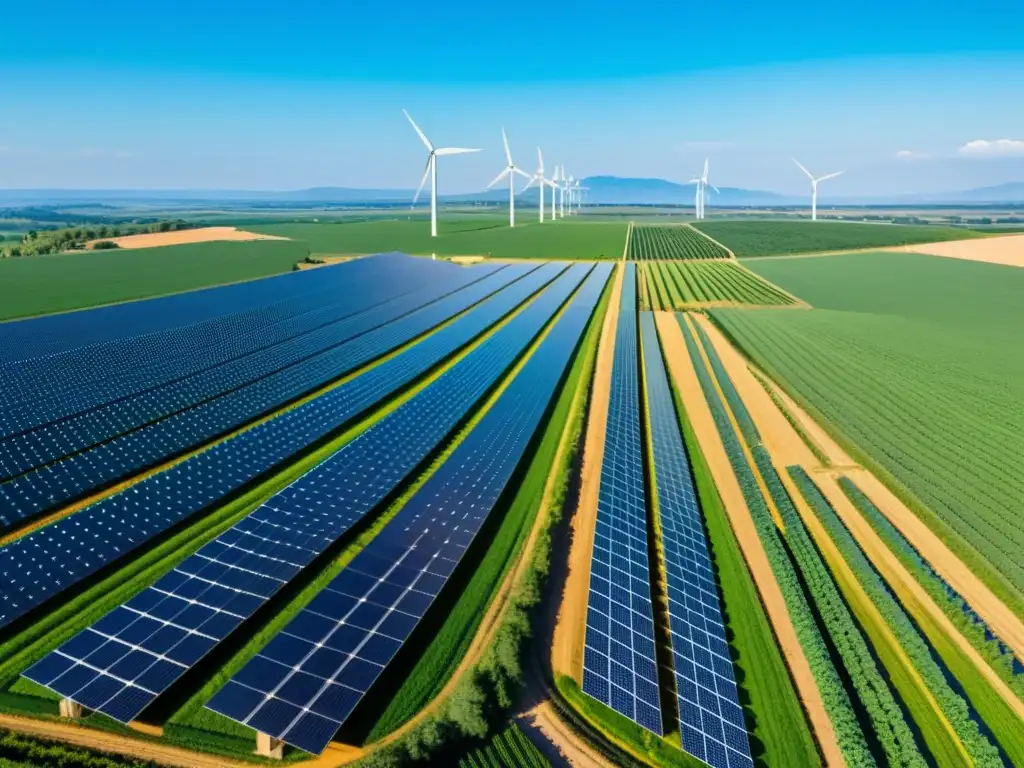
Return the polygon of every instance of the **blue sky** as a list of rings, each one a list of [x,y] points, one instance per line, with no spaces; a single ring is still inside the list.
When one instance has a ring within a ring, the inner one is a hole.
[[[310,2],[74,2],[55,1],[6,7],[0,35],[0,187],[286,189],[325,185],[395,188],[416,186],[424,159],[422,147],[400,112],[406,106],[435,143],[482,147],[485,152],[441,163],[441,185],[446,192],[479,189],[503,166],[499,128],[506,126],[517,161],[533,168],[539,144],[549,164],[562,162],[577,176],[607,174],[688,179],[709,155],[715,184],[798,192],[805,184],[789,159],[794,154],[818,174],[845,168],[848,174],[829,183],[836,194],[938,191],[1024,179],[1024,5],[1017,0],[977,0],[950,13],[923,0],[864,0],[856,4],[735,2],[626,4],[600,2],[502,6],[496,3]]]

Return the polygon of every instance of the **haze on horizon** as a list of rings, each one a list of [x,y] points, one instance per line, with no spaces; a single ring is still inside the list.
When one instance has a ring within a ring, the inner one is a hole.
[[[181,189],[297,189],[318,186],[414,189],[422,171],[424,149],[400,112],[406,107],[436,144],[481,147],[485,151],[440,164],[441,192],[480,191],[504,163],[499,129],[505,126],[517,164],[533,169],[539,144],[549,164],[563,163],[574,176],[612,175],[688,181],[709,156],[714,184],[802,194],[806,181],[789,159],[795,155],[816,174],[846,169],[821,196],[899,194],[963,189],[1024,180],[1024,102],[1018,97],[1024,59],[1018,31],[1024,27],[1024,5],[1004,0],[978,0],[967,15],[942,14],[921,0],[896,4],[867,0],[855,9],[803,4],[772,6],[743,2],[722,8],[650,3],[639,16],[623,18],[621,6],[605,2],[558,4],[537,14],[457,1],[437,9],[406,2],[358,7],[300,0],[284,7],[261,0],[218,4],[153,2],[144,6],[107,0],[85,6],[60,0],[43,6],[25,4],[7,9],[0,58],[0,188]]]

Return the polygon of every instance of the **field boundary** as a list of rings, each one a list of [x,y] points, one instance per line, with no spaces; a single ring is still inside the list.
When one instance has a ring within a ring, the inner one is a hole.
[[[622,261],[627,261],[629,252],[630,244],[634,227],[634,221],[628,223],[623,252]]]
[[[729,254],[728,259],[731,260],[737,260],[735,253],[724,244],[698,228],[693,226],[690,222],[683,222],[682,226],[689,228],[723,249]],[[717,259],[721,261],[726,259]]]

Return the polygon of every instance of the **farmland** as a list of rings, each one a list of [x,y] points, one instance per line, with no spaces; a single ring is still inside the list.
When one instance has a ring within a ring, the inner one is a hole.
[[[250,231],[293,239],[303,244],[315,255],[360,254],[399,251],[416,255],[461,256],[489,256],[497,258],[556,259],[621,259],[625,246],[627,224],[570,220],[547,221],[543,226],[523,212],[515,228],[509,228],[507,218],[491,216],[454,216],[440,219],[438,238],[429,237],[429,224],[421,215],[373,221],[338,222],[326,224],[284,224],[247,227]]]
[[[880,253],[806,260],[763,262],[756,266],[761,274],[808,299],[817,309],[801,313],[766,311],[755,313],[715,310],[713,316],[748,355],[784,385],[906,495],[931,526],[1008,605],[1023,613],[1024,573],[1017,553],[1024,541],[1013,511],[1024,505],[1024,472],[1019,461],[1024,451],[1024,416],[1018,406],[1024,396],[1024,365],[1019,328],[1024,321],[1019,297],[1024,289],[1024,273],[1011,268],[905,254]]]
[[[92,251],[6,259],[0,260],[0,320],[57,312],[172,293],[288,272],[309,253],[301,243],[274,241],[260,241],[249,243],[223,242],[161,247],[140,252],[118,251]]]
[[[783,306],[797,304],[794,298],[734,261],[697,262],[691,261],[665,261],[656,263],[646,263],[641,266],[645,286],[642,294],[652,309],[668,310],[698,307],[742,305]]]
[[[630,237],[628,256],[630,260],[644,261],[651,260],[701,260],[730,258],[729,252],[708,238],[688,226],[656,226],[641,225],[633,227]]]
[[[739,258],[753,258],[792,254],[876,248],[974,238],[983,236],[972,230],[950,227],[879,224],[826,221],[701,221],[692,225],[727,247]]]

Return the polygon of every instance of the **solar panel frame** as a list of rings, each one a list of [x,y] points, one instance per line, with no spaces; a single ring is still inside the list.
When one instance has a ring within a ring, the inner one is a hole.
[[[752,768],[753,764],[742,706],[739,701],[733,662],[726,636],[720,600],[700,506],[652,312],[640,312],[640,321],[655,488],[665,566],[671,644],[683,750],[716,768]]]
[[[511,364],[590,270],[585,264],[553,269],[561,275],[519,314],[417,394],[285,488],[146,589],[53,652],[61,661],[46,658],[23,672],[23,676],[122,722],[128,722],[203,656],[384,499],[419,466]],[[134,653],[149,654],[150,664],[132,680],[111,671]],[[82,634],[105,644],[81,654]],[[147,679],[155,667],[159,680]]]
[[[553,396],[612,270],[609,264],[595,267],[572,301],[516,377],[451,455],[365,548],[280,633],[206,704],[208,708],[313,754],[320,753],[412,633],[461,560],[506,487]],[[291,722],[283,719],[282,712],[294,712]],[[362,616],[371,605],[373,619]],[[244,712],[246,702],[255,706]]]
[[[625,267],[616,333],[611,387],[592,556],[581,690],[657,735],[663,735],[648,557],[648,528],[642,442],[637,335],[636,267],[630,262]]]

